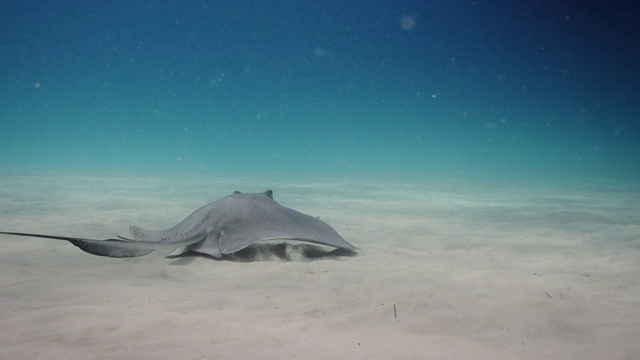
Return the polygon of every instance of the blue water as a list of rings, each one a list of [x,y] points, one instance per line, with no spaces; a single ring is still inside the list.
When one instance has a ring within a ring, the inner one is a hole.
[[[640,177],[640,11],[635,1],[260,1],[46,1],[4,0],[0,24],[0,171],[144,172],[158,174],[250,174],[273,173],[347,175],[376,174],[530,176],[581,176],[629,178]]]

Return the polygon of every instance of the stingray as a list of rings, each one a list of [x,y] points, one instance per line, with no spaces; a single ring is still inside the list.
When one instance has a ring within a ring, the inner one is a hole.
[[[120,237],[102,240],[50,235],[15,232],[0,232],[0,234],[46,238],[68,241],[82,250],[95,255],[119,258],[144,256],[154,252],[162,256],[175,256],[189,252],[201,253],[218,258],[234,253],[260,241],[273,240],[293,240],[314,243],[352,251],[358,248],[346,241],[328,224],[319,219],[278,204],[273,198],[273,192],[268,190],[263,193],[242,193],[238,191],[211,203],[201,207],[175,226],[165,230],[156,231],[146,230],[136,226],[130,226],[131,238]]]

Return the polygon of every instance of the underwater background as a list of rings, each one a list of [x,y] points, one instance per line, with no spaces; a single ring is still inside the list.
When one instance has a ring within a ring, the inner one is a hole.
[[[0,28],[0,172],[62,172],[233,175],[286,174],[316,176],[509,176],[532,177],[575,176],[635,179],[640,175],[640,9],[635,1],[248,1],[38,1],[3,1]]]

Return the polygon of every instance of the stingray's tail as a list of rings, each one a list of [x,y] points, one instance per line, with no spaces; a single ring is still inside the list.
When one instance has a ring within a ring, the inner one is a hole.
[[[158,231],[146,230],[136,226],[130,226],[130,233],[134,240],[128,240],[140,243],[148,243],[154,249],[156,255],[163,257],[167,257],[181,254],[187,251],[189,246],[194,244],[203,240],[203,237],[185,238],[180,238],[176,240],[170,231],[171,229],[163,231]]]
[[[146,230],[141,228],[137,226],[130,226],[130,233],[134,240],[145,241],[161,241],[162,235],[158,234],[161,232],[156,231]]]
[[[148,244],[133,241],[125,239],[108,239],[102,240],[81,238],[61,236],[45,234],[21,233],[17,232],[0,232],[0,234],[31,237],[45,238],[68,241],[82,250],[88,253],[100,256],[114,257],[118,258],[143,256],[155,251],[155,248],[150,248]]]

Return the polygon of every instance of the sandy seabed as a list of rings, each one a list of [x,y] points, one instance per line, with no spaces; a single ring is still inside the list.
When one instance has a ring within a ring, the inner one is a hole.
[[[110,177],[71,175],[21,176],[0,174],[0,230],[43,233],[103,239],[126,234],[130,223],[157,230],[171,226],[200,206],[238,190],[249,193],[273,188],[275,199],[281,204],[323,219],[360,249],[354,257],[309,244],[267,244],[254,248],[252,253],[221,261],[201,256],[162,258],[153,255],[127,259],[102,258],[88,254],[64,241],[0,235],[0,359],[534,359],[640,359],[640,187],[638,183],[587,179],[532,181],[500,181],[435,178],[380,180],[361,178],[212,178]]]

